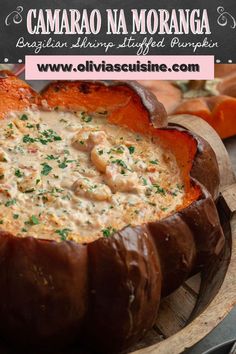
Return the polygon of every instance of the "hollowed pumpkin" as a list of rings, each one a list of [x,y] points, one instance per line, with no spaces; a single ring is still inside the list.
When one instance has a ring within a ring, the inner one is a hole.
[[[158,139],[164,148],[171,150],[176,160],[183,180],[185,193],[181,203],[174,212],[158,220],[124,227],[108,237],[101,237],[94,241],[77,242],[68,240],[58,242],[49,238],[31,237],[27,234],[23,237],[19,237],[2,226],[0,233],[0,326],[1,336],[6,340],[22,346],[62,346],[73,341],[84,342],[99,351],[111,353],[125,348],[137,341],[153,326],[157,318],[160,298],[175,290],[190,275],[206,266],[209,259],[220,256],[224,243],[224,238],[213,199],[218,196],[219,174],[215,154],[206,141],[192,133],[176,127],[167,127],[165,110],[152,94],[135,82],[58,82],[50,84],[41,94],[37,94],[26,84],[8,73],[2,71],[0,82],[0,115],[3,120],[13,111],[37,110],[99,112],[106,111],[108,122],[136,133]]]

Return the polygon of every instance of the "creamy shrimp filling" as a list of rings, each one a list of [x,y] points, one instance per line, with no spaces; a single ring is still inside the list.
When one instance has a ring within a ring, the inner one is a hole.
[[[6,230],[20,237],[29,236],[46,239],[63,240],[73,240],[77,242],[88,242],[100,237],[109,237],[116,231],[128,225],[137,225],[162,218],[174,212],[183,203],[184,191],[183,181],[175,158],[171,151],[164,150],[159,142],[147,136],[142,136],[131,131],[105,122],[106,112],[91,114],[83,113],[27,111],[20,113],[13,113],[0,124],[0,230]]]

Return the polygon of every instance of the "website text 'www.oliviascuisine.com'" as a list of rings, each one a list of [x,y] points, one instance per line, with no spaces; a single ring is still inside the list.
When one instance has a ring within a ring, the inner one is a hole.
[[[115,79],[169,79],[211,79],[214,75],[214,57],[208,56],[183,56],[179,57],[173,56],[165,56],[139,57],[137,60],[137,56],[111,56],[104,58],[101,56],[97,57],[73,56],[26,56],[26,78],[29,79]]]

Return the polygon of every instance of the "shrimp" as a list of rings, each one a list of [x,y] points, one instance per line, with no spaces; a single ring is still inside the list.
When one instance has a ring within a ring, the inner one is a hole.
[[[105,173],[106,168],[110,165],[116,163],[120,163],[120,167],[121,171],[124,168],[121,166],[125,166],[130,169],[130,168],[133,164],[133,160],[132,159],[129,155],[129,151],[127,147],[123,145],[119,145],[111,148],[110,146],[103,144],[99,144],[94,147],[91,152],[91,161],[100,172]]]
[[[94,184],[93,184],[86,178],[79,178],[73,183],[72,188],[77,196],[82,196],[92,200],[101,201],[107,201],[111,199],[112,195],[112,193],[110,189],[107,185],[98,183]]]
[[[120,173],[118,167],[119,166],[111,165],[106,168],[105,179],[106,182],[113,192],[129,192],[138,193],[140,192],[142,188],[139,183],[139,179],[137,173],[128,171],[124,174]]]
[[[34,190],[38,188],[41,184],[42,182],[40,178],[39,179],[38,174],[35,170],[28,175],[23,177],[22,180],[21,180],[17,182],[18,188],[20,191],[24,193],[32,189]]]
[[[20,120],[21,119],[15,119],[13,120],[14,124],[19,131],[24,134],[26,134],[29,130],[26,126],[25,122]]]
[[[106,133],[103,131],[92,131],[91,133],[91,128],[86,127],[79,130],[72,139],[72,146],[78,150],[87,152],[91,151],[94,146],[101,143],[106,142]]]
[[[107,146],[103,145],[98,145],[94,147],[91,152],[91,160],[92,162],[99,171],[103,173],[105,172],[107,166],[108,166],[110,158],[110,156],[108,153],[110,149],[107,149]]]

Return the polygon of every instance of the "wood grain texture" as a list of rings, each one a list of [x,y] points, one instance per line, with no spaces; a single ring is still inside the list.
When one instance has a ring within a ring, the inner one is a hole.
[[[187,287],[187,289],[183,286],[182,286],[171,295],[164,299],[163,300],[159,311],[157,320],[156,325],[159,330],[165,338],[169,337],[177,332],[185,326],[191,314],[196,303],[197,298],[197,294],[191,291]],[[184,300],[184,307],[183,304],[183,298]]]
[[[236,180],[227,151],[219,136],[211,126],[202,119],[196,116],[188,115],[178,115],[174,116],[169,116],[169,123],[171,123],[182,126],[196,133],[204,138],[210,144],[214,151],[215,151],[219,167],[220,172],[221,184],[220,188],[223,189],[227,186],[233,184]]]
[[[227,241],[226,251],[222,259],[209,270],[209,274],[203,274],[203,279],[199,295],[199,299],[191,316],[193,319],[187,326],[178,331],[166,339],[148,347],[133,351],[132,354],[152,354],[156,353],[163,354],[179,354],[199,341],[218,325],[230,311],[236,303],[236,204],[236,179],[226,150],[221,140],[215,131],[204,121],[197,117],[185,115],[171,116],[169,122],[184,127],[196,133],[206,139],[215,151],[220,170],[221,182],[220,188],[221,196],[219,202],[219,210],[221,215],[221,219],[224,224],[224,229]],[[186,312],[185,307],[192,308],[188,303],[189,299],[189,290],[186,294],[182,294],[183,312],[184,317]],[[166,323],[163,327],[163,321],[159,325],[168,337],[173,329],[173,325]],[[186,283],[195,291],[198,290],[199,283],[193,279]],[[173,301],[174,308],[173,313],[178,313],[177,308]],[[232,252],[229,267],[228,264],[230,251]],[[213,286],[209,282],[215,277]],[[169,315],[167,306],[166,313],[166,319]],[[183,292],[182,286],[178,291]],[[213,300],[210,298],[214,296]],[[208,280],[209,284],[207,289]]]

